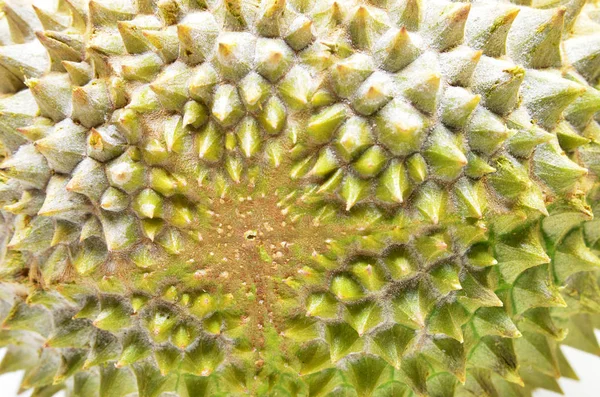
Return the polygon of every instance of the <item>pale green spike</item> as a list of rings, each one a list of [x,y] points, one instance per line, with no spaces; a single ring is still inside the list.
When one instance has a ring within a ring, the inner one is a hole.
[[[16,76],[22,81],[28,78],[40,77],[50,69],[50,61],[48,57],[46,48],[36,39],[25,44],[21,44],[4,46],[0,48],[0,65],[1,65]]]
[[[600,65],[598,55],[600,52],[600,34],[595,34],[582,36],[578,37],[576,36],[565,41],[564,46],[565,53],[569,61],[582,76],[586,78],[589,83],[593,85],[597,83],[600,75]]]
[[[515,354],[512,340],[508,338],[503,338],[496,336],[488,336],[478,340],[474,348],[470,353],[469,363],[474,364],[483,369],[488,369],[493,371],[509,382],[524,386],[524,383],[519,374],[518,369],[518,362]]]
[[[138,80],[145,82],[150,82],[154,80],[156,76],[160,71],[163,65],[162,59],[157,55],[153,53],[147,53],[145,54],[131,56],[125,59],[121,64],[121,75],[126,79],[132,81]]]
[[[78,251],[73,258],[73,265],[77,273],[84,276],[92,273],[106,261],[108,254],[105,243],[101,240],[97,238],[88,238],[81,244]]]
[[[50,247],[54,228],[50,219],[43,217],[30,217],[26,215],[17,215],[15,222],[15,229],[11,238],[8,242],[7,248],[10,250],[17,250],[39,252]]]
[[[224,127],[231,127],[241,120],[243,116],[243,109],[241,101],[236,88],[231,85],[222,85],[217,88],[214,96],[214,100],[212,105],[211,112],[215,119]]]
[[[515,7],[501,7],[484,4],[476,4],[471,9],[470,13],[471,17],[467,23],[465,35],[470,46],[476,49],[482,50],[485,55],[491,57],[499,57],[505,54],[506,50],[506,42],[509,31],[515,19],[519,13],[520,9]]]
[[[475,314],[473,324],[475,331],[481,337],[489,335],[493,335],[508,338],[520,338],[522,335],[508,315],[504,308],[486,307],[481,307]]]
[[[183,149],[185,139],[188,134],[183,125],[181,116],[173,116],[165,120],[164,125],[163,136],[166,146],[167,152],[171,152],[180,153]]]
[[[523,166],[513,159],[508,157],[501,157],[495,162],[494,167],[497,171],[488,177],[496,191],[506,198],[514,198],[530,187],[532,183],[528,176],[526,171]]]
[[[334,1],[332,3],[328,2],[318,3],[314,12],[314,17],[318,27],[327,29],[330,28],[334,28],[343,22],[347,15],[349,10],[348,9],[347,4],[339,1]]]
[[[441,54],[440,55],[441,72],[447,80],[449,84],[466,87],[471,86],[472,77],[473,73],[481,58],[482,52],[474,50],[472,48],[464,46],[460,46],[452,50]]]
[[[335,93],[344,98],[350,97],[358,88],[362,82],[368,78],[373,73],[375,66],[372,59],[364,54],[358,53],[347,58],[337,63],[331,68],[330,75]]]
[[[0,93],[11,93],[18,92],[22,88],[24,88],[23,79],[21,79],[6,68],[0,64]]]
[[[431,143],[423,152],[425,158],[431,168],[437,176],[446,180],[452,180],[458,177],[465,165],[467,165],[468,161],[463,151],[449,131],[440,126],[431,133]]]
[[[360,179],[352,174],[347,174],[343,180],[340,192],[341,197],[345,200],[345,210],[349,211],[360,201],[365,198],[368,193],[368,182]]]
[[[163,70],[160,74],[149,86],[157,96],[162,106],[167,109],[174,111],[180,111],[188,99],[188,86],[191,76],[191,69],[184,65],[180,64],[173,64]]]
[[[80,235],[79,240],[81,242],[93,237],[103,238],[102,227],[97,217],[92,214],[83,224]]]
[[[121,20],[127,20],[132,19],[135,15],[135,5],[131,2],[121,2],[121,4],[99,0],[91,0],[88,5],[88,9],[91,23],[95,26],[112,25]]]
[[[307,132],[311,140],[316,144],[322,144],[330,141],[338,127],[345,121],[348,116],[346,107],[340,103],[327,108],[316,114],[311,117],[307,126]]]
[[[343,301],[351,301],[356,300],[361,298],[364,294],[362,286],[355,281],[347,274],[341,274],[336,276],[331,280],[330,289],[333,294],[339,299]]]
[[[71,86],[68,76],[63,73],[58,75],[50,75],[39,79],[33,78],[25,81],[35,99],[39,106],[41,115],[50,118],[56,122],[58,122],[70,116],[71,112]]]
[[[92,69],[90,65],[86,62],[75,62],[63,61],[62,64],[68,74],[72,84],[78,86],[82,86],[86,84],[91,80],[92,76]]]
[[[72,20],[72,24],[75,29],[79,31],[84,31],[87,23],[88,10],[88,6],[87,2],[79,2],[76,0],[65,0],[65,4],[67,9],[71,12]]]
[[[562,78],[549,72],[529,71],[526,74],[521,92],[523,97],[523,103],[535,120],[542,126],[551,129],[561,118],[563,110],[586,91],[584,86]]]
[[[85,46],[83,36],[80,35],[64,33],[48,31],[36,32],[36,36],[40,43],[47,49],[52,61],[52,70],[61,72],[64,71],[62,61],[80,62],[84,60]]]
[[[368,124],[364,119],[358,117],[354,117],[348,120],[338,131],[336,143],[335,143],[338,155],[340,155],[344,160],[349,161],[353,159],[365,149],[374,143],[373,137]]]
[[[151,188],[155,190],[159,193],[165,196],[169,197],[180,191],[181,187],[182,187],[176,178],[171,174],[162,168],[153,168],[150,172],[149,179],[149,183]]]
[[[272,83],[276,82],[278,80],[288,71],[292,64],[292,60],[293,53],[289,47],[281,40],[269,39],[260,39],[257,41],[256,62],[256,68],[257,72]]]
[[[66,187],[67,190],[82,194],[94,201],[99,201],[101,196],[101,195],[108,186],[108,182],[102,164],[90,158],[86,158],[79,163],[73,172],[69,181]]]
[[[177,25],[177,32],[180,43],[180,56],[182,56],[186,63],[193,65],[204,61],[216,42],[219,28],[213,16],[207,12],[202,12],[187,16],[181,23]]]
[[[104,232],[104,236],[107,248],[110,252],[125,250],[138,241],[139,237],[139,230],[138,223],[132,215],[120,213],[103,212],[100,217]]]
[[[159,0],[156,5],[157,5],[157,12],[163,24],[167,25],[171,25],[176,24],[180,17],[182,4],[177,0]]]
[[[237,131],[237,138],[241,149],[243,154],[248,158],[249,158],[257,154],[260,149],[261,144],[261,140],[260,131],[258,127],[258,124],[254,118],[250,117],[246,117],[239,125]]]
[[[24,389],[35,387],[41,387],[44,385],[52,384],[53,378],[55,374],[58,370],[60,365],[60,354],[52,349],[43,349],[40,354],[40,356],[36,366],[26,373],[21,383],[21,388]]]
[[[0,102],[0,138],[3,142],[3,146],[7,148],[12,152],[17,151],[26,141],[22,133],[20,133],[19,129],[30,125],[39,112],[39,108],[30,90],[23,90],[15,94],[4,97]]]
[[[427,164],[425,160],[421,154],[417,153],[408,158],[406,162],[407,171],[412,180],[418,184],[424,182],[427,178],[428,173]]]
[[[371,115],[377,111],[391,100],[393,89],[393,82],[390,77],[383,73],[379,72],[375,72],[360,86],[354,95],[352,102],[352,106],[356,112],[366,116]]]
[[[507,146],[511,154],[520,157],[529,157],[537,146],[549,142],[553,139],[554,135],[537,126],[532,122],[524,109],[521,108],[509,115],[507,125],[513,129],[517,130],[517,133],[507,140]]]
[[[549,144],[545,144],[536,149],[533,160],[533,171],[544,183],[557,192],[564,192],[572,189],[579,179],[588,174],[587,170],[569,159],[556,145]]]
[[[4,160],[0,165],[0,171],[3,175],[23,182],[26,184],[39,189],[43,189],[52,174],[45,157],[36,150],[33,144],[28,144],[20,147],[18,151],[12,156]]]
[[[496,257],[499,263],[499,270],[506,281],[511,283],[525,270],[532,267],[545,264],[550,262],[550,258],[546,253],[540,242],[540,238],[535,231],[525,231],[510,236],[503,241],[498,242],[495,248]]]
[[[287,112],[285,107],[281,101],[277,97],[273,96],[265,103],[261,112],[257,116],[258,121],[268,135],[278,135],[284,128],[287,116]]]
[[[374,8],[360,5],[351,13],[348,28],[352,43],[360,49],[367,50],[371,49],[375,43],[383,33],[389,29],[387,18],[387,15],[383,12]]]
[[[564,150],[569,152],[582,146],[588,144],[591,140],[583,136],[582,136],[574,129],[572,125],[565,121],[558,124],[555,130],[556,134],[560,147]]]
[[[387,152],[379,146],[375,145],[366,150],[352,165],[353,169],[363,178],[368,178],[375,177],[385,166],[388,160]]]
[[[55,225],[55,229],[52,241],[52,246],[55,246],[59,244],[69,244],[73,242],[78,238],[80,230],[77,225],[68,221],[58,220]]]
[[[513,304],[516,313],[521,313],[533,307],[566,307],[566,304],[557,287],[550,278],[547,265],[542,265],[528,269],[520,275],[514,283],[511,291]]]
[[[258,11],[257,19],[255,23],[257,31],[263,36],[268,37],[276,37],[281,35],[282,31],[281,22],[280,20],[284,11],[286,2],[282,0],[264,0],[260,2],[260,7]]]
[[[396,79],[399,84],[404,96],[411,101],[414,106],[425,113],[430,114],[434,113],[438,104],[440,83],[441,77],[437,60],[430,54],[425,54],[419,58],[397,75]]]
[[[129,198],[127,194],[113,187],[109,187],[103,194],[100,200],[100,204],[101,208],[107,211],[115,212],[119,212],[123,211],[128,207],[129,203]]]
[[[118,33],[109,31],[96,30],[89,39],[87,47],[88,51],[92,58],[92,62],[95,68],[96,74],[102,77],[107,77],[112,73],[112,69],[108,61],[108,56],[117,56],[126,55],[126,50],[121,37]]]
[[[470,152],[467,156],[468,163],[465,168],[465,175],[466,175],[472,178],[480,178],[488,174],[493,173],[497,170],[490,165],[484,160],[482,158],[471,153]]]
[[[565,109],[565,117],[571,124],[579,129],[584,129],[600,109],[600,92],[592,87],[586,87],[586,91]]]
[[[481,95],[474,95],[462,88],[458,87],[450,87],[445,90],[443,99],[441,101],[442,122],[448,126],[454,128],[462,128],[466,123],[471,113],[475,110],[481,99]]]
[[[378,185],[376,192],[377,198],[387,203],[401,204],[406,200],[410,193],[411,189],[406,170],[403,164],[394,158],[383,172],[379,178]]]
[[[299,66],[295,66],[288,72],[279,85],[279,92],[287,104],[296,109],[302,109],[306,107],[311,99],[311,97],[314,98],[313,93],[314,89],[311,83],[312,77],[308,70]]]
[[[436,233],[434,234],[428,235],[418,238],[415,245],[420,255],[427,264],[431,264],[436,261],[447,258],[452,251],[451,242],[448,235],[443,233]]]
[[[421,0],[403,0],[397,1],[388,4],[388,8],[391,20],[395,22],[399,26],[404,27],[410,31],[415,31],[419,29],[422,20],[423,6]]]
[[[144,30],[142,33],[144,37],[152,46],[154,51],[158,53],[165,62],[168,63],[175,61],[179,54],[179,43],[177,30],[177,26],[171,26],[164,30]]]
[[[474,91],[482,95],[486,107],[497,114],[503,115],[514,109],[519,100],[519,88],[524,80],[525,70],[521,67],[504,60],[495,59],[484,56],[480,60],[472,78]]]
[[[344,174],[343,169],[339,168],[318,188],[317,193],[332,193],[338,188],[342,181]]]
[[[89,211],[90,207],[86,197],[68,190],[67,185],[70,179],[65,176],[54,175],[50,180],[46,188],[46,197],[43,205],[38,214],[44,216],[53,217],[66,220],[73,220],[81,217]]]
[[[106,121],[105,118],[113,106],[110,100],[107,84],[104,80],[95,79],[83,87],[74,87],[72,91],[72,97],[73,109],[72,118],[88,128],[94,127]]]
[[[261,46],[266,44],[261,42],[256,43],[256,39],[251,34],[247,33],[232,32],[221,34],[218,39],[215,60],[220,72],[224,78],[229,79],[238,80],[249,72],[252,66],[255,45]]]
[[[521,363],[525,366],[530,366],[535,367],[536,371],[540,372],[549,376],[556,378],[560,377],[559,365],[555,353],[555,344],[545,336],[538,333],[530,332],[525,332],[522,337],[515,341],[515,349]]]
[[[3,4],[3,12],[7,21],[13,38],[15,42],[24,42],[33,39],[33,33],[41,28],[40,21],[38,21],[32,9],[26,4],[21,4],[20,2],[8,1]]]
[[[150,49],[146,37],[144,37],[144,32],[147,31],[158,30],[162,27],[159,20],[155,17],[150,15],[140,15],[130,21],[119,21],[117,25],[124,44],[129,54],[136,54],[145,52]]]
[[[478,107],[473,114],[466,127],[470,148],[485,155],[490,155],[501,147],[506,140],[516,132],[509,130],[501,119],[483,107]]]
[[[427,23],[426,32],[427,39],[431,46],[442,52],[461,43],[463,39],[465,24],[470,11],[471,3],[457,3],[431,6],[426,9],[424,19]]]
[[[130,193],[140,188],[144,184],[145,169],[143,165],[138,161],[134,157],[130,151],[128,151],[109,163],[106,168],[106,173],[108,180],[111,185]]]
[[[471,217],[479,219],[483,218],[483,213],[485,209],[485,198],[481,192],[481,186],[475,184],[469,181],[469,179],[463,177],[457,181],[457,182],[454,186],[454,193],[458,200],[461,210],[467,217]]]
[[[225,169],[232,180],[236,183],[240,183],[241,179],[241,175],[243,170],[243,164],[240,158],[236,156],[228,156],[225,161]]]
[[[197,135],[197,143],[199,152],[198,153],[200,158],[209,162],[215,162],[219,160],[223,153],[223,134],[215,123],[209,122],[202,132]]]
[[[404,102],[398,99],[394,99],[379,112],[375,118],[376,127],[376,131],[381,143],[395,155],[405,155],[410,153],[419,149],[422,143],[428,122],[420,113]]]
[[[532,185],[529,189],[521,194],[518,199],[517,202],[519,206],[536,211],[545,216],[548,216],[548,212],[546,208],[546,203],[544,199],[544,195],[541,189],[537,185]]]
[[[145,335],[139,332],[131,332],[127,334],[123,343],[123,349],[119,358],[119,359],[115,365],[118,368],[132,364],[143,359],[151,353],[150,345]]]
[[[463,333],[461,327],[467,319],[466,311],[459,303],[455,302],[456,303],[446,303],[433,310],[428,323],[428,329],[430,333],[445,335],[456,340],[462,344],[464,340]]]
[[[85,135],[87,131],[82,127],[74,123],[69,118],[54,126],[53,132],[44,138],[37,140],[34,144],[37,150],[42,153],[54,171],[68,174],[72,172],[75,167],[86,155],[86,144]]]
[[[246,108],[250,111],[256,111],[260,110],[264,102],[268,97],[270,92],[268,83],[265,79],[255,72],[251,72],[239,83],[239,92],[242,100]]]
[[[284,38],[287,44],[296,51],[299,51],[307,47],[315,38],[315,34],[313,24],[311,20],[302,15],[300,15],[293,21],[288,28]]]
[[[114,126],[104,127],[92,128],[87,137],[87,151],[89,157],[101,162],[107,162],[122,154],[126,147],[126,142]]]
[[[431,269],[429,272],[429,279],[438,293],[442,295],[446,295],[451,292],[461,290],[462,288],[460,281],[458,272],[459,270],[456,265],[450,264],[443,264]]]
[[[204,63],[195,69],[192,77],[188,84],[189,92],[192,98],[201,102],[208,104],[212,102],[212,96],[213,88],[219,80],[216,70],[208,63]]]
[[[69,16],[59,13],[53,13],[39,7],[32,5],[32,7],[42,25],[45,30],[60,31],[66,29],[69,25]]]
[[[384,70],[393,73],[398,72],[415,60],[420,55],[420,50],[414,45],[406,28],[403,27],[399,29],[393,28],[386,32],[375,45],[374,52],[375,59],[379,62]]]
[[[581,230],[574,230],[558,245],[557,250],[553,258],[554,272],[559,281],[565,280],[572,274],[582,271],[592,271],[600,267],[600,258],[591,250],[587,247]]]
[[[319,155],[314,165],[308,174],[308,176],[315,176],[319,178],[323,178],[326,177],[339,168],[339,164],[337,159],[332,149],[328,148],[323,148],[319,153]]]
[[[208,120],[209,116],[208,109],[203,105],[195,101],[191,100],[185,104],[184,109],[183,122],[183,126],[186,127],[190,126],[194,128],[199,128],[203,126]]]
[[[135,379],[129,368],[117,368],[113,365],[101,366],[100,371],[99,397],[115,397],[121,395],[125,395],[137,390]]]
[[[547,10],[542,10],[531,8],[522,8],[514,22],[514,28],[510,30],[507,42],[507,52],[510,57],[526,67],[537,69],[561,66],[560,42],[563,31],[563,23],[566,10],[563,6],[558,8]]]
[[[446,199],[445,194],[436,183],[428,182],[421,187],[416,198],[415,206],[424,217],[433,224],[438,224],[444,215],[446,204]]]

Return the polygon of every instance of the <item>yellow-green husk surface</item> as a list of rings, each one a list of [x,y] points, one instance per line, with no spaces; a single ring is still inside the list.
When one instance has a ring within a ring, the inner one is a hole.
[[[25,370],[21,388],[39,397],[66,390],[68,396],[97,397],[214,396],[530,396],[537,387],[560,392],[559,377],[577,378],[559,348],[564,344],[599,355],[594,329],[599,313],[600,176],[600,8],[591,0],[533,0],[458,2],[427,0],[65,0],[38,1],[0,0],[0,344],[7,348],[0,372]]]

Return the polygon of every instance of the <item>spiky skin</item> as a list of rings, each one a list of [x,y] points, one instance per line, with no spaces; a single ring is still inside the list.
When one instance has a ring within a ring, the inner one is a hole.
[[[543,2],[538,9],[536,1],[457,3],[422,0],[262,0],[67,0],[31,5],[5,0],[0,25],[0,134],[2,156],[0,254],[2,345],[8,347],[0,372],[25,369],[22,389],[34,388],[34,396],[50,396],[65,388],[71,396],[225,396],[529,396],[536,387],[559,391],[559,376],[576,377],[558,348],[564,343],[599,355],[592,327],[600,309],[599,265],[600,159],[599,91],[600,9],[582,0]]]

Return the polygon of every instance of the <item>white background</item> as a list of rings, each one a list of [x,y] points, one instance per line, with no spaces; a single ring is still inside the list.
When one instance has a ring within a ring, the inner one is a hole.
[[[600,396],[600,358],[584,352],[568,347],[563,347],[563,351],[575,371],[581,380],[575,381],[567,379],[560,379],[559,382],[564,391],[564,395],[568,397],[596,397]],[[7,374],[0,376],[0,395],[3,397],[16,397],[18,388],[21,380],[22,372],[16,372]],[[536,397],[559,397],[560,395],[555,393],[543,390],[539,390],[533,395]],[[4,356],[4,349],[0,349],[0,355]],[[64,394],[57,394],[56,397],[64,397]],[[19,396],[20,397],[27,396],[31,393],[27,393]],[[600,339],[600,331],[597,331],[597,335]]]

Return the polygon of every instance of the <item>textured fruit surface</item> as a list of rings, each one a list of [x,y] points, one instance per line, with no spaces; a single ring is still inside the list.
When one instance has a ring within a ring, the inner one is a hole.
[[[600,355],[594,332],[600,310],[600,220],[600,117],[600,8],[583,0],[531,0],[463,2],[424,0],[65,0],[38,1],[0,0],[0,345],[8,348],[0,372],[25,370],[21,389],[33,389],[33,396],[51,396],[65,388],[70,396],[415,396],[529,396],[537,388],[559,391],[558,377],[577,378],[560,351],[561,343]]]

